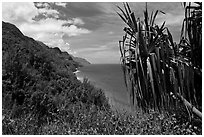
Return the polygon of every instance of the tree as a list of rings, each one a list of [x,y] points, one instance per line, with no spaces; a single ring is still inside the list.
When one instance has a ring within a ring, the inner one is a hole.
[[[119,45],[125,81],[133,106],[141,108],[145,111],[147,111],[151,108],[161,111],[162,110],[167,110],[170,106],[174,105],[174,101],[172,97],[182,100],[189,109],[189,104],[194,112],[193,104],[197,106],[202,105],[200,98],[201,96],[201,85],[196,85],[196,80],[203,80],[193,74],[197,73],[202,74],[200,61],[202,57],[200,53],[194,56],[195,53],[200,51],[201,45],[197,45],[194,42],[201,44],[201,28],[200,24],[202,11],[200,2],[198,7],[193,7],[185,6],[185,10],[187,15],[183,21],[190,23],[186,23],[186,29],[181,32],[188,33],[188,39],[183,40],[183,43],[177,44],[173,41],[173,38],[169,30],[165,25],[165,20],[161,26],[156,25],[155,21],[158,14],[166,14],[162,11],[152,12],[150,18],[148,13],[147,4],[144,13],[144,20],[140,20],[140,18],[136,18],[128,3],[124,3],[124,10],[118,6],[118,8],[122,14],[116,12],[127,25],[124,29],[125,33],[121,42],[119,40]],[[187,47],[190,45],[189,50],[190,54],[185,53],[183,47]],[[197,114],[202,118],[202,114],[196,109]],[[193,12],[192,12],[188,9],[193,9]],[[197,32],[194,32],[195,27]],[[189,45],[186,45],[187,41]]]

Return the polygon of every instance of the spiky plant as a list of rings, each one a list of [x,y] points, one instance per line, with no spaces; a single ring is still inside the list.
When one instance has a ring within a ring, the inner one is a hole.
[[[122,14],[116,12],[127,25],[124,29],[125,33],[121,42],[119,40],[119,44],[121,56],[121,60],[125,77],[125,81],[132,103],[133,107],[139,107],[146,111],[152,108],[159,111],[168,109],[172,103],[171,94],[177,97],[185,102],[186,101],[189,103],[185,98],[187,97],[190,101],[196,103],[196,91],[194,86],[194,80],[190,78],[193,78],[192,73],[194,69],[192,65],[191,60],[180,54],[179,46],[173,42],[173,38],[169,30],[165,25],[165,21],[160,27],[154,23],[158,13],[166,14],[163,12],[158,10],[154,13],[152,11],[150,18],[148,13],[147,4],[144,13],[144,19],[143,21],[135,17],[134,12],[132,12],[128,4],[129,3],[124,3],[124,10],[118,6],[118,8]]]
[[[184,19],[182,28],[181,33],[181,39],[179,45],[181,51],[180,52],[181,55],[186,58],[190,61],[193,72],[192,73],[192,79],[194,82],[194,84],[192,85],[195,90],[196,94],[193,96],[196,96],[194,101],[196,101],[195,103],[197,106],[198,107],[202,105],[202,79],[202,3],[200,2],[196,2],[194,3],[184,3],[185,13],[185,19]]]

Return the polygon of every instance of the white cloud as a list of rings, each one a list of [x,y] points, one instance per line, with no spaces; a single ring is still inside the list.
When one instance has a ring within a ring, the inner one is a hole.
[[[3,21],[7,21],[12,23],[28,21],[28,22],[32,22],[32,18],[38,14],[38,10],[35,8],[34,3],[28,3],[18,2],[14,3],[10,2],[3,2],[2,5],[2,17]]]
[[[25,23],[20,26],[20,30],[22,30],[25,34],[32,35],[34,33],[44,32],[49,33],[57,33],[62,32],[68,35],[69,36],[76,36],[78,35],[90,33],[90,31],[86,29],[82,28],[79,28],[75,25],[65,26],[61,26],[64,24],[70,21],[61,20],[57,20],[52,18],[46,18],[48,19],[43,19],[37,22],[31,23]]]
[[[36,36],[38,39],[38,40],[42,41],[46,44],[51,47],[58,47],[62,50],[66,51],[70,49],[70,47],[65,43],[62,38],[63,34],[64,33],[57,33],[57,36],[56,33],[52,33],[40,32],[41,33],[37,33]],[[62,45],[65,45],[66,44],[66,47]]]
[[[66,7],[67,3],[65,2],[55,2],[55,5],[59,6]]]
[[[42,8],[47,8],[51,6],[47,3],[38,2],[34,4],[37,5],[35,6]]]
[[[74,18],[69,20],[68,19],[67,24],[71,25],[69,24],[78,25],[80,26],[85,24],[83,20],[79,18]]]
[[[77,35],[90,33],[90,31],[86,29],[80,28],[76,27],[78,26],[72,25],[68,27],[63,27],[63,32],[67,34],[69,36],[77,36]]]
[[[65,44],[69,46],[70,45],[67,41]]]
[[[82,19],[78,18],[73,18],[73,24],[76,25],[84,25],[85,24]]]
[[[69,43],[64,41],[62,37],[63,37],[64,33],[50,33],[44,32],[41,32],[33,34],[33,37],[35,37],[40,41],[41,41],[50,47],[59,47],[62,51],[66,51],[71,54],[73,54],[77,53],[70,48],[70,44]]]
[[[7,21],[14,24],[26,35],[32,37],[37,40],[41,41],[48,45],[52,47],[58,47],[62,50],[64,51],[68,51],[70,53],[75,54],[76,52],[71,50],[70,47],[69,43],[65,42],[62,37],[65,34],[71,37],[72,36],[78,36],[78,35],[90,33],[90,31],[84,28],[81,28],[76,25],[82,25],[85,23],[79,18],[75,18],[68,20],[64,20],[56,19],[58,17],[59,13],[57,10],[51,9],[48,6],[50,5],[46,4],[38,3],[37,7],[38,6],[43,7],[39,9],[35,7],[33,3],[23,3],[17,2],[19,3],[3,3],[2,6],[2,15],[3,21]],[[32,20],[32,17],[33,18],[39,14],[40,13],[46,15],[46,16],[51,15],[55,17],[57,17],[55,18],[48,18],[37,21]],[[63,24],[67,24],[67,23],[72,25],[68,26],[63,26]]]
[[[47,17],[50,15],[53,17],[58,18],[59,16],[59,12],[56,10],[44,8],[40,8],[39,10],[38,8],[38,12],[41,14],[42,14]]]
[[[66,21],[58,20],[49,18],[47,19],[41,20],[37,22],[33,23],[25,23],[23,24],[19,27],[22,32],[23,30],[24,34],[25,34],[32,37],[37,40],[44,42],[46,44],[51,47],[59,47],[62,51],[66,51],[72,54],[77,54],[70,48],[70,44],[66,41],[66,43],[63,39],[63,35],[65,35],[65,34],[71,37],[71,36],[75,36],[83,34],[90,33],[90,31],[86,29],[80,28],[74,25],[67,27],[61,25],[67,22]]]

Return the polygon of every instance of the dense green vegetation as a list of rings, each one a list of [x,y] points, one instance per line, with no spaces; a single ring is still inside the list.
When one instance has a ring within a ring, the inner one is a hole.
[[[154,110],[161,111],[163,110],[168,111],[170,107],[180,107],[175,105],[175,102],[181,100],[187,109],[190,120],[193,114],[194,113],[202,119],[202,97],[202,30],[202,3],[197,2],[193,5],[184,3],[184,9],[185,15],[181,35],[181,40],[179,44],[176,44],[169,29],[165,25],[165,20],[161,26],[159,26],[155,23],[156,18],[158,14],[165,14],[164,12],[158,10],[149,14],[147,4],[144,13],[144,20],[136,17],[134,13],[131,9],[128,3],[124,3],[124,8],[118,7],[120,11],[118,14],[127,26],[124,29],[125,34],[119,44],[121,55],[121,61],[124,73],[126,85],[131,98],[132,106],[141,108],[145,111],[149,111],[152,107]]]
[[[181,118],[175,113],[168,115],[164,113],[162,114],[152,111],[147,114],[144,114],[138,110],[137,112],[132,114],[127,113],[119,113],[112,110],[103,91],[94,87],[86,80],[83,82],[78,81],[73,73],[78,65],[67,52],[62,52],[57,48],[50,48],[43,44],[23,35],[15,26],[9,23],[2,22],[2,106],[2,134],[86,134],[201,134],[201,128],[198,122],[190,123],[188,121],[182,122],[186,119]]]
[[[66,108],[73,107],[73,104],[78,103],[86,104],[85,107],[90,107],[93,105],[102,109],[102,106],[108,109],[109,105],[107,100],[101,90],[96,89],[86,81],[83,84],[77,80],[75,76],[72,72],[75,71],[78,66],[77,62],[73,61],[72,57],[67,52],[61,52],[59,48],[49,48],[41,42],[37,42],[31,38],[24,36],[14,25],[3,22],[2,26],[2,52],[3,56],[2,61],[2,86],[3,132],[11,134],[15,133],[14,129],[6,129],[11,119],[15,121],[27,122],[25,118],[34,126],[40,127],[46,123],[51,122],[56,119],[55,115],[62,113],[61,109],[65,108],[66,113],[70,114]],[[20,124],[26,124],[27,128],[31,125],[24,123]],[[17,127],[22,125],[18,125]]]

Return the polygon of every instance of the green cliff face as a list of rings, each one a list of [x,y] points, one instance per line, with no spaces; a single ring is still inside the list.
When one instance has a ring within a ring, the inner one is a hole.
[[[41,128],[49,123],[58,120],[59,117],[67,119],[66,123],[73,124],[74,118],[68,117],[64,113],[71,115],[70,109],[77,109],[77,103],[87,107],[85,110],[93,106],[102,109],[102,106],[109,110],[109,104],[102,91],[95,88],[86,81],[82,83],[78,81],[73,72],[74,72],[79,65],[68,53],[62,51],[58,48],[50,48],[44,44],[29,37],[23,35],[17,27],[9,23],[2,22],[2,96],[3,134],[39,134]],[[14,121],[13,124],[9,122]]]

